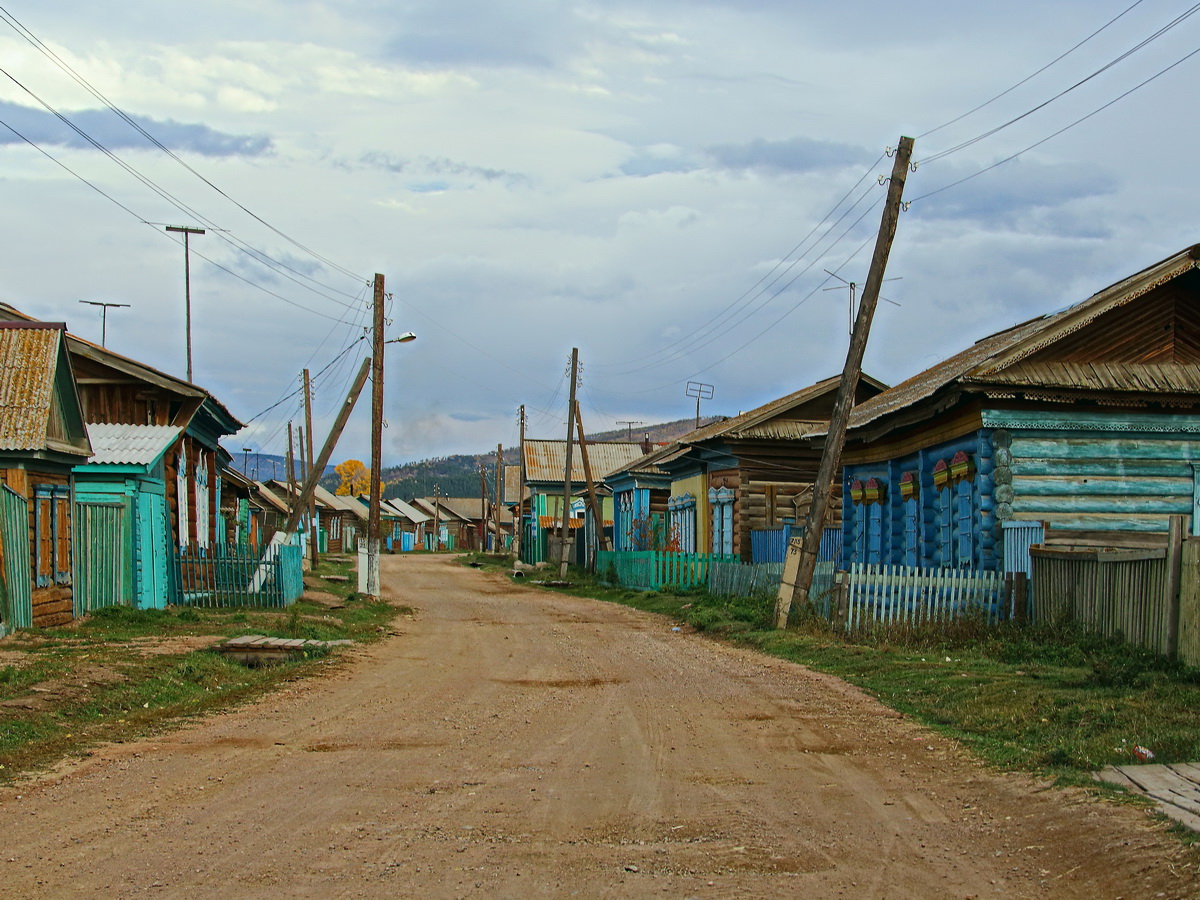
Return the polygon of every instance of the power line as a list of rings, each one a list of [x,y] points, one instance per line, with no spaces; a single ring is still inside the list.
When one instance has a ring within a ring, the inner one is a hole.
[[[324,264],[358,281],[366,281],[361,276],[323,256],[277,228],[239,202],[194,168],[154,136],[135,120],[113,104],[109,99],[48,47],[4,7],[0,7],[0,17],[22,37],[44,55],[105,106],[157,147],[223,197],[277,235]]]

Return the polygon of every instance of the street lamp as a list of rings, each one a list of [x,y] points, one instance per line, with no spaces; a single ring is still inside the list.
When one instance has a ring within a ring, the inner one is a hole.
[[[252,448],[247,447],[243,447],[243,474],[249,479],[248,464],[248,454]]]

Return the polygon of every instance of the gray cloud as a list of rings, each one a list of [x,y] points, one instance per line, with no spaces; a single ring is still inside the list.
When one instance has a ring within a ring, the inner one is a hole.
[[[773,141],[760,138],[741,144],[722,144],[708,148],[708,153],[716,165],[722,168],[738,171],[760,170],[770,173],[797,173],[864,165],[871,161],[872,155],[863,148],[847,144],[798,137]]]
[[[397,174],[404,174],[426,178],[430,176],[455,177],[505,183],[510,186],[530,184],[529,176],[490,167],[477,166],[443,157],[435,158],[423,157],[407,158],[380,151],[372,151],[362,155],[356,163],[342,161],[342,167],[351,170],[363,167],[378,169]]]
[[[232,135],[198,124],[131,116],[134,121],[170,149],[188,151],[214,157],[245,156],[262,156],[272,149],[271,140],[266,136]],[[52,114],[48,112],[0,100],[0,119],[33,143],[83,149],[91,148],[92,144]],[[145,149],[153,146],[144,136],[109,111],[92,109],[63,113],[75,126],[108,149]],[[0,144],[23,143],[22,139],[7,128],[0,131]]]
[[[447,2],[412,3],[399,15],[398,34],[384,46],[387,55],[414,65],[436,67],[459,66],[552,68],[584,45],[587,35],[585,23],[564,3],[557,0],[539,0],[522,4],[500,3],[478,3],[473,0],[447,0]]]

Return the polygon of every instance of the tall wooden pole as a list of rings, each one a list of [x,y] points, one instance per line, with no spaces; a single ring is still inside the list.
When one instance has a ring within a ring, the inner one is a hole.
[[[303,378],[307,450],[308,458],[310,466],[315,466],[313,447],[312,414],[311,407],[311,388],[309,371],[306,367],[303,371]],[[318,563],[318,530],[317,526],[315,496],[309,500],[309,513],[311,526],[310,543],[310,562],[314,571]],[[317,477],[319,481],[322,473],[318,472]]]
[[[435,483],[434,506],[434,536],[433,549],[435,553],[440,549],[440,485]]]
[[[384,390],[384,275],[376,273],[374,277],[372,346],[372,414],[370,483],[368,528],[366,593],[374,599],[380,596],[379,560],[380,542],[382,447],[382,433]]]
[[[497,444],[497,454],[495,484],[495,501],[493,505],[495,542],[493,548],[494,552],[500,552],[502,548],[501,543],[501,512],[504,500],[503,489],[504,485],[503,472],[503,451],[502,444]]]
[[[481,490],[481,512],[479,530],[480,545],[479,549],[482,551],[487,551],[487,522],[490,517],[490,511],[487,505],[488,501],[488,494],[486,476],[486,466],[482,463],[480,468]]]
[[[525,441],[525,408],[522,404],[519,409],[519,480],[513,527],[514,533],[514,554],[516,559],[520,560],[523,547],[524,519],[525,471],[524,445]]]
[[[561,539],[560,546],[560,579],[566,579],[568,564],[568,550],[570,515],[572,457],[574,422],[576,399],[578,360],[578,349],[573,347],[571,358],[571,375],[566,441]]]
[[[205,234],[205,230],[193,227],[165,226],[165,231],[183,233],[185,253],[185,299],[186,353],[187,379],[189,383],[193,383],[191,306],[190,295],[190,248],[189,239],[192,234]]]
[[[288,496],[289,514],[296,509],[296,482],[294,462],[294,447],[293,424],[290,420],[288,426],[287,478],[288,486]]]
[[[837,393],[810,506],[799,548],[790,547],[776,603],[776,628],[785,628],[793,602],[806,600],[810,589],[827,511],[833,478],[839,467],[851,410],[853,406],[871,323],[897,224],[905,182],[913,147],[913,138],[901,137],[896,153],[877,241],[860,302],[846,361]]]

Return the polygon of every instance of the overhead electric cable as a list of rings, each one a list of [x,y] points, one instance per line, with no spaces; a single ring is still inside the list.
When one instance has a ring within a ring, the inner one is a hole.
[[[154,136],[135,120],[119,108],[45,44],[4,7],[0,7],[0,17],[28,42],[45,55],[82,87],[153,144],[218,193],[275,234],[329,267],[357,281],[365,280],[361,276],[323,256],[274,226],[238,201],[194,168]]]

